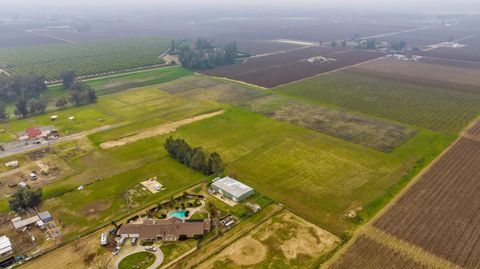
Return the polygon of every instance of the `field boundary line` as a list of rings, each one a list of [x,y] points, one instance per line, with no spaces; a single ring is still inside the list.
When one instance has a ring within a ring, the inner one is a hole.
[[[445,149],[434,159],[419,172],[416,176],[411,179],[408,183],[400,192],[395,195],[391,201],[390,201],[381,209],[365,224],[354,232],[350,240],[345,243],[341,249],[336,252],[334,256],[323,264],[320,268],[327,268],[340,258],[357,240],[362,234],[364,235],[366,230],[370,229],[368,228],[374,229],[373,224],[389,210],[395,205],[397,204],[398,200],[402,198],[423,176],[448,152],[462,139],[461,135],[458,135],[457,139],[454,141]]]
[[[457,268],[461,268],[461,267],[453,263],[425,250],[420,247],[416,246],[394,236],[388,234],[388,233],[374,227],[369,227],[365,229],[363,234],[377,242],[383,245],[393,249],[419,262],[419,263],[426,264],[433,267],[442,269]]]
[[[380,34],[369,36],[362,37],[356,40],[367,39],[378,38],[395,35],[412,32],[420,30],[423,30],[437,27],[439,25],[426,25],[428,26],[424,26],[412,28],[395,32],[391,32],[382,34]]]

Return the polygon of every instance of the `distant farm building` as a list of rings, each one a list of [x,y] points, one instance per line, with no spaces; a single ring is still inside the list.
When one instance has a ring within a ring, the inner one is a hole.
[[[182,238],[192,238],[198,236],[202,236],[210,230],[210,219],[198,220],[184,220],[175,217],[165,220],[158,220],[148,219],[140,224],[123,224],[118,231],[118,235],[124,238],[137,238],[143,241],[176,241]]]
[[[5,236],[0,236],[0,256],[5,256],[10,254],[13,252],[12,245],[10,240],[7,236],[3,235]]]
[[[232,178],[228,177],[223,177],[225,178],[218,179],[213,182],[210,187],[212,192],[217,193],[237,203],[242,201],[248,198],[254,194],[254,189]]]

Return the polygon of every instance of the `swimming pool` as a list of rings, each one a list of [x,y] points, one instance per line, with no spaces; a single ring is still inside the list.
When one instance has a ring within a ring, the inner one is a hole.
[[[183,211],[178,211],[170,212],[169,215],[170,217],[174,217],[184,219],[186,218],[186,210],[181,210]]]

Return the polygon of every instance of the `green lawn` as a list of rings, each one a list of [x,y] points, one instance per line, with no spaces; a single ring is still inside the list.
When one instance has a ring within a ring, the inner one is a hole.
[[[336,106],[342,108],[364,113],[416,126],[453,134],[461,130],[480,113],[480,94],[422,86],[410,83],[394,81],[342,71],[277,88],[276,91],[292,96],[298,97],[323,104]]]
[[[121,261],[119,265],[119,269],[145,269],[152,265],[155,261],[156,257],[153,253],[148,252],[144,251],[146,252],[141,252],[130,255],[126,257]]]
[[[0,200],[0,212],[10,212],[9,205],[8,201],[6,200]]]

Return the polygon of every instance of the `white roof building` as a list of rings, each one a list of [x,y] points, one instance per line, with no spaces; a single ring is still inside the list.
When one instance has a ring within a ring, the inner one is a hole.
[[[216,192],[234,201],[235,202],[239,202],[244,200],[254,194],[254,189],[230,177],[223,177],[225,178],[218,179],[211,184],[211,188]]]
[[[2,256],[11,253],[13,249],[12,250],[12,245],[8,237],[4,235],[2,236],[0,236],[0,256]]]

